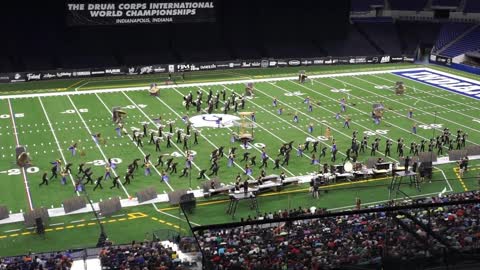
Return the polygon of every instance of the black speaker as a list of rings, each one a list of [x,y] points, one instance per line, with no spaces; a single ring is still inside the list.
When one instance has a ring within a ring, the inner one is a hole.
[[[168,193],[168,196],[170,205],[178,205],[181,201],[181,197],[186,194],[187,194],[187,190],[183,189],[181,190],[176,190]]]
[[[193,213],[193,211],[196,207],[196,200],[193,193],[187,193],[189,194],[185,194],[180,197],[180,207],[181,207],[188,213]]]
[[[36,229],[36,233],[40,235],[43,235],[45,233],[45,229],[42,218],[41,219],[40,217],[35,219]]]
[[[99,203],[100,212],[102,215],[103,216],[109,216],[121,210],[122,208],[121,203],[119,198],[111,198],[113,199],[106,200]]]

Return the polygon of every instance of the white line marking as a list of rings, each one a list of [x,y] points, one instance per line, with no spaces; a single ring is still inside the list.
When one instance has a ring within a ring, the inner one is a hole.
[[[108,107],[100,97],[98,94],[95,94],[97,97],[107,110],[108,111],[110,111]],[[155,166],[152,166],[152,167],[161,178],[162,175]],[[141,153],[143,156],[144,158],[146,155],[144,152],[140,147],[136,147]],[[165,182],[169,188],[173,191],[174,190],[168,182]],[[133,138],[128,134],[126,135],[130,138],[129,139],[133,141]]]
[[[5,233],[16,232],[22,230],[20,229],[14,229],[10,230],[4,231]]]
[[[165,102],[158,97],[155,97],[168,108],[176,115],[181,119],[182,117]],[[200,132],[200,136],[204,138],[206,141],[217,149],[220,148],[216,145],[211,141],[204,135],[201,133]],[[234,162],[234,166],[235,165],[243,172],[244,170],[245,169],[236,162]],[[172,88],[180,95],[183,96],[176,88]],[[254,179],[254,177],[250,175],[247,175],[252,179]],[[228,158],[226,153],[224,153],[224,157]]]
[[[257,126],[266,131],[270,134],[272,135],[283,143],[285,143],[285,141],[281,139],[277,136],[269,131],[263,127],[258,123],[256,123]],[[283,166],[279,166],[285,171],[292,176],[296,176],[293,173]],[[259,152],[262,153],[262,151],[257,147],[254,144],[248,143],[250,146]],[[201,87],[197,87],[201,90],[206,93],[209,93]],[[268,157],[269,160],[274,162],[274,159],[269,156]],[[234,131],[230,128],[226,128],[231,132],[233,132]],[[234,92],[233,90],[224,86],[225,87],[230,90]],[[251,122],[254,122],[250,119],[247,119]],[[226,102],[220,101],[224,104]],[[306,154],[303,155],[305,155],[309,158]],[[221,134],[222,136],[225,134]],[[297,148],[294,149],[297,150]]]
[[[135,102],[124,92],[121,93],[140,111],[148,120],[150,122],[156,127],[157,127],[157,125]],[[186,153],[173,141],[175,140],[171,140],[172,143],[175,148],[185,157],[186,157]],[[192,162],[192,164],[198,171],[202,171],[201,170],[196,164],[197,163]],[[173,188],[168,184],[170,183],[166,182],[169,187],[173,190]],[[156,168],[154,167],[158,174],[159,173],[160,174]],[[205,177],[209,180],[211,179],[207,176]]]
[[[152,203],[152,204],[154,207],[156,211],[160,213],[171,217],[182,221],[187,222],[186,220],[173,215],[162,211],[158,209],[156,205],[154,204],[156,203]],[[190,221],[190,223],[195,225],[196,226],[201,226],[200,224]]]
[[[383,201],[378,201],[367,203],[362,203],[362,206],[375,205],[387,202],[389,202],[392,200],[381,200]],[[435,193],[430,193],[418,195],[410,196],[410,198],[426,197],[432,195],[437,195],[440,193],[438,192],[433,192]],[[357,206],[355,205],[350,205],[348,206],[333,208],[328,209],[328,210],[333,211],[339,210],[353,208]],[[404,200],[409,198],[407,197],[403,197],[395,200],[395,201],[399,201]]]
[[[12,107],[10,99],[7,99],[8,104],[9,108],[12,125],[14,132],[16,143],[17,146],[20,146],[19,138],[18,137],[18,133],[16,128],[15,119],[14,120],[15,116]],[[27,179],[25,169],[23,166],[21,169],[23,178],[28,201],[30,209],[33,210],[33,204],[29,188],[28,180]]]
[[[375,94],[378,96],[391,101],[408,107],[409,105],[391,98],[387,97],[388,96],[379,95],[371,91],[364,89],[364,88],[347,83],[353,87],[357,87],[356,88],[370,93]],[[437,114],[436,117],[445,121],[449,122],[467,129],[469,129],[475,132],[479,132],[480,134],[480,130],[469,127],[442,117]],[[437,107],[451,111],[456,112],[452,110],[444,107],[444,106],[429,102],[423,99],[422,101],[431,104],[435,105]],[[416,108],[417,110],[432,116],[436,114],[420,109],[421,108]],[[369,83],[373,85],[378,85],[374,83],[366,80],[355,77],[356,79]],[[334,78],[332,79],[336,80],[341,81],[339,80]],[[437,130],[443,130],[437,128]],[[473,116],[469,116],[467,117],[471,117]],[[417,99],[419,98],[414,98]]]
[[[51,131],[55,141],[59,150],[58,152],[59,152],[63,161],[66,167],[67,161],[62,151],[60,150],[61,148],[60,144],[54,130],[49,117],[44,106],[43,102],[39,96],[38,99],[42,108],[43,111],[46,118]],[[69,177],[71,180],[73,186],[75,187],[75,182],[71,173],[69,173]],[[80,196],[80,194],[77,190],[76,192],[77,196]]]
[[[74,103],[70,96],[67,96],[74,109],[84,125],[89,134],[90,138],[95,142],[95,141],[92,136],[92,134],[93,134],[88,126],[85,121],[83,117]],[[105,162],[108,162],[108,158],[107,157],[99,145],[95,143],[98,149],[103,157]],[[130,198],[131,197],[126,189],[123,185],[121,181],[119,181],[119,183],[121,187],[127,196],[127,198]],[[118,175],[114,169],[111,170],[115,176],[119,176]]]
[[[80,220],[76,220],[69,222],[74,224],[77,223],[86,222],[84,221],[86,220],[82,219]]]
[[[298,130],[303,133],[308,137],[315,137],[311,134],[301,129],[297,126],[294,125],[290,122],[269,111],[263,107],[257,104],[251,100],[247,101],[250,103],[261,109],[271,115],[282,121],[277,122],[280,123],[284,122],[290,126],[288,127],[292,127]],[[320,143],[328,147],[330,147],[331,146],[324,141],[320,141]],[[269,133],[273,134],[267,128],[263,128],[263,130],[267,131]],[[341,155],[346,156],[343,152],[339,152]],[[309,156],[304,153],[304,156],[310,158]],[[233,91],[233,90],[229,88],[226,86],[224,86],[224,87]],[[282,102],[283,104],[287,104],[288,103]],[[296,149],[298,148],[294,147],[295,150],[298,150]]]
[[[148,90],[150,86],[144,86],[142,87],[128,87],[120,88],[102,89],[88,90],[75,92],[71,91],[47,93],[5,95],[0,97],[0,100],[5,99],[13,99],[24,98],[39,97],[70,96],[77,95],[101,93],[111,93],[125,91],[141,91]],[[297,80],[299,77],[281,77],[279,78],[251,79],[246,80],[224,81],[197,83],[192,83],[177,85],[162,85],[158,87],[161,89],[180,88],[184,88],[202,86],[209,86],[231,84],[241,84],[253,82],[270,82],[290,80]],[[356,72],[340,73],[330,74],[312,75],[308,77],[313,78],[338,77],[345,76],[350,76],[372,74],[379,74],[390,73],[398,71],[423,71],[429,69],[423,68],[412,68],[400,69],[392,69],[373,71]]]

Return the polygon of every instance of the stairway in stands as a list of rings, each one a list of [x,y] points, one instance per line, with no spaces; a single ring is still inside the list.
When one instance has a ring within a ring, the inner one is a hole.
[[[74,270],[101,270],[102,268],[99,258],[92,258],[94,259],[90,259],[82,260],[84,259],[74,260],[71,268],[69,269]]]

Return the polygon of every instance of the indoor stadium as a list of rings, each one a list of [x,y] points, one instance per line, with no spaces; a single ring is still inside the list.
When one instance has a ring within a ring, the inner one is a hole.
[[[0,270],[83,270],[87,269],[220,270],[434,269],[480,269],[480,0],[300,0],[296,1],[94,0],[38,1],[16,0],[0,10],[3,37],[0,46]]]

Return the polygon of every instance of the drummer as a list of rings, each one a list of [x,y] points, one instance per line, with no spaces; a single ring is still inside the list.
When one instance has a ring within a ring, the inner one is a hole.
[[[344,164],[344,171],[345,173],[349,173],[353,171],[353,165],[348,159]]]
[[[329,172],[328,165],[329,164],[325,163],[323,165],[323,173],[326,174]]]

